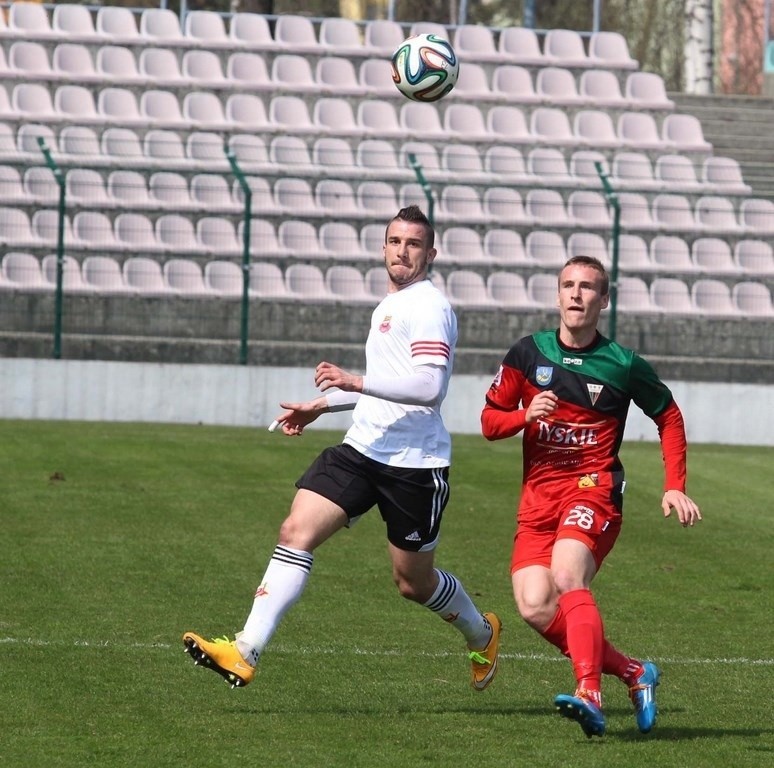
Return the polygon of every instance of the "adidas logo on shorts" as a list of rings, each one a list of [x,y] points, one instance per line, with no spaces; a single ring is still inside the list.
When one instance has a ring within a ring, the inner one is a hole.
[[[407,541],[421,541],[421,538],[418,532],[419,531],[415,531],[405,537],[406,542]]]

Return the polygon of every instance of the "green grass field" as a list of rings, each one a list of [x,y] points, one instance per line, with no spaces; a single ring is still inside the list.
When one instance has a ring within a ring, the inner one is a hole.
[[[437,564],[458,574],[482,610],[495,610],[505,619],[500,673],[487,692],[472,691],[461,636],[421,607],[402,601],[392,585],[381,522],[375,513],[320,548],[305,595],[285,619],[249,688],[232,691],[217,675],[193,666],[179,642],[183,630],[218,636],[241,628],[293,492],[293,482],[321,447],[339,440],[341,434],[314,432],[293,440],[261,430],[200,427],[0,421],[0,712],[0,765],[9,768],[108,766],[271,766],[371,768],[548,766],[652,768],[774,765],[774,727],[767,700],[774,687],[772,529],[774,449],[691,446],[689,491],[702,506],[705,521],[688,531],[660,514],[661,460],[657,444],[628,444],[622,452],[628,475],[624,532],[594,585],[609,637],[623,650],[658,661],[663,670],[659,723],[649,736],[638,734],[624,686],[606,679],[607,736],[592,741],[552,710],[553,695],[574,688],[570,664],[517,619],[507,576],[520,463],[519,440],[490,444],[475,436],[456,437],[451,502],[445,517]]]

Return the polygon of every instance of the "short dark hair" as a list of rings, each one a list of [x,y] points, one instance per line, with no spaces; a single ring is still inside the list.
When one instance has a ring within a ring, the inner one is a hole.
[[[391,224],[397,220],[420,224],[425,227],[427,234],[429,247],[433,247],[435,234],[434,229],[429,220],[419,206],[415,205],[409,205],[399,210],[397,214],[390,220],[385,231],[385,243],[387,240],[387,233]]]
[[[587,266],[592,268],[599,272],[602,277],[602,294],[607,295],[609,291],[609,276],[603,263],[596,257],[578,254],[567,260],[563,268],[568,266],[579,265]]]

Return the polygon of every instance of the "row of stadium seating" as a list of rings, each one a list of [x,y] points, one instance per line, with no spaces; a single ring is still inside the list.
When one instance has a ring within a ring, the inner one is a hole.
[[[607,109],[580,109],[572,118],[566,109],[539,105],[530,110],[509,104],[487,106],[453,101],[442,112],[436,105],[406,101],[399,105],[387,99],[363,99],[355,106],[338,97],[322,96],[309,102],[300,96],[275,95],[263,97],[245,91],[222,96],[212,90],[194,90],[179,98],[175,91],[149,88],[138,95],[130,88],[106,87],[98,91],[82,85],[58,85],[52,95],[46,84],[26,82],[16,84],[9,93],[0,82],[0,119],[8,123],[38,121],[52,124],[136,127],[140,129],[165,128],[183,133],[196,130],[229,132],[251,130],[266,134],[324,135],[361,138],[437,140],[525,145],[540,144],[573,148],[592,147],[611,150],[628,148],[661,152],[695,152],[704,156],[712,150],[696,117],[671,112],[659,123],[651,112],[624,111],[615,120]]]
[[[131,257],[121,265],[110,257],[90,256],[81,264],[67,256],[63,264],[63,281],[68,292],[105,295],[208,297],[240,297],[243,291],[243,271],[234,261],[218,260],[206,262],[203,268],[194,260],[170,259],[162,266],[155,260],[144,257]],[[621,277],[618,299],[620,308],[637,313],[701,314],[716,317],[742,318],[774,316],[770,290],[763,282],[739,281],[731,287],[719,280],[702,278],[689,285],[676,277],[655,277],[649,285],[640,277]],[[373,267],[364,273],[352,266],[334,265],[324,270],[314,264],[292,264],[284,269],[265,261],[251,265],[250,293],[254,298],[290,299],[375,304],[385,295],[384,267]],[[460,269],[448,272],[445,278],[436,271],[432,279],[455,305],[472,308],[530,309],[555,306],[557,293],[556,273],[537,273],[525,278],[513,272],[495,271],[486,278],[471,270]],[[56,256],[46,256],[41,263],[32,254],[12,252],[3,257],[0,273],[0,290],[33,291],[53,291],[56,279]]]
[[[94,16],[87,7],[74,4],[57,4],[51,15],[41,6],[29,3],[13,3],[0,24],[0,38],[49,41],[66,39],[75,42],[145,46],[157,45],[217,49],[292,50],[307,54],[383,58],[390,55],[409,33],[434,32],[450,40],[463,61],[510,63],[518,62],[535,66],[553,65],[579,67],[605,67],[624,70],[637,69],[637,62],[631,58],[625,39],[616,32],[597,32],[590,36],[588,53],[579,33],[568,30],[553,30],[545,35],[543,46],[534,30],[518,27],[504,28],[495,35],[491,29],[477,25],[462,25],[450,31],[438,23],[417,22],[408,29],[391,20],[368,21],[363,26],[344,18],[325,18],[319,24],[319,31],[309,17],[284,14],[276,18],[273,33],[267,17],[251,13],[234,13],[227,24],[223,16],[211,11],[190,11],[182,27],[175,13],[167,9],[144,9],[139,16],[126,7],[99,7]]]
[[[65,220],[64,236],[67,252],[81,260],[92,254],[112,254],[117,257],[140,253],[164,258],[187,255],[208,258],[242,255],[244,223],[214,215],[203,215],[194,221],[178,213],[164,213],[154,219],[141,213],[120,212],[113,218],[98,211],[83,211]],[[594,255],[610,266],[612,259],[612,243],[598,232],[574,231],[566,237],[554,230],[532,229],[524,238],[513,229],[489,228],[483,236],[478,230],[461,226],[448,226],[438,237],[440,263],[467,267],[525,269],[562,265],[568,257],[582,253]],[[626,233],[619,240],[619,266],[624,272],[668,275],[675,274],[774,278],[774,258],[770,241],[753,238],[738,239],[733,249],[726,239],[706,235],[691,242],[671,234],[657,234],[649,241],[638,235]],[[253,260],[266,259],[293,261],[337,260],[357,264],[379,260],[384,234],[383,224],[356,225],[341,221],[324,222],[317,228],[308,220],[284,218],[276,228],[271,220],[255,218],[250,221],[250,252]],[[20,209],[0,208],[0,227],[4,249],[43,252],[56,247],[58,233],[56,212],[49,209],[37,210],[29,221]]]
[[[94,86],[111,86],[171,88],[184,92],[201,87],[225,92],[240,91],[303,94],[333,93],[337,95],[367,98],[403,98],[393,84],[389,63],[381,58],[358,61],[342,56],[329,55],[312,62],[308,56],[292,53],[276,53],[273,57],[250,51],[220,52],[204,49],[179,50],[174,48],[146,47],[135,52],[127,46],[102,46],[93,52],[85,45],[65,41],[54,45],[24,40],[3,44],[0,39],[0,75],[6,83],[18,80],[56,84],[62,82]],[[634,71],[626,73],[623,83],[617,74],[607,69],[589,69],[578,72],[563,67],[545,66],[532,73],[529,68],[513,64],[499,64],[489,71],[482,65],[466,61],[450,97],[530,105],[549,104],[556,106],[603,106],[613,109],[631,109],[674,110],[674,102],[668,98],[662,77],[653,73]]]

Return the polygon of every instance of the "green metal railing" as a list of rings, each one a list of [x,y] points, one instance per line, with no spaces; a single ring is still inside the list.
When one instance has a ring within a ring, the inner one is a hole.
[[[612,341],[616,341],[617,329],[617,307],[619,260],[620,226],[620,202],[617,195],[610,184],[609,177],[601,162],[597,161],[594,164],[601,181],[606,199],[613,209],[613,221],[611,235],[612,252],[611,257],[610,288],[610,306],[609,336]]]

